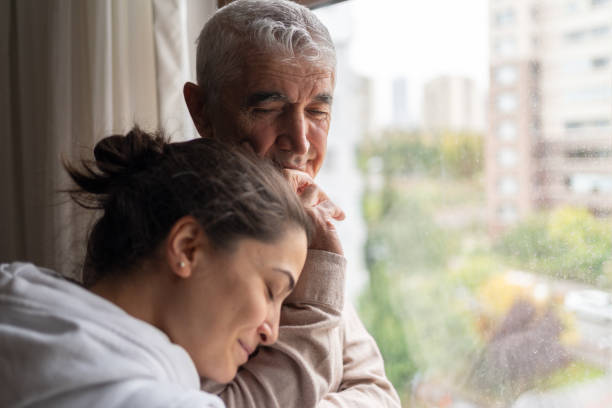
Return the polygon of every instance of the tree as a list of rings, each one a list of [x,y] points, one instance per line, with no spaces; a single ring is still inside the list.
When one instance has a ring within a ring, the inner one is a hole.
[[[610,223],[597,219],[585,209],[566,207],[562,207],[550,213],[540,214],[521,223],[501,238],[495,249],[509,262],[537,273],[544,273],[559,278],[569,279],[591,284],[596,283],[598,278],[603,274],[605,262],[610,259],[612,251],[612,235],[610,231]]]

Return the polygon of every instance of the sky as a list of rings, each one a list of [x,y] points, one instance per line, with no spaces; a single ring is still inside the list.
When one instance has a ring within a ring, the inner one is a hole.
[[[352,70],[359,74],[372,78],[378,82],[376,93],[384,100],[389,100],[390,82],[393,78],[402,77],[406,78],[410,95],[410,104],[415,116],[419,116],[423,84],[439,75],[457,75],[471,77],[483,94],[488,87],[488,0],[349,0],[338,4],[321,9],[317,13],[330,30],[335,40],[350,40],[350,63]],[[387,105],[381,109],[383,115],[391,110]]]

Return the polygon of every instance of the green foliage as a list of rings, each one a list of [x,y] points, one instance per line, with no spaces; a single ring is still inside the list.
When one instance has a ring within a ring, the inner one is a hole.
[[[604,272],[604,263],[609,259],[612,252],[612,235],[609,223],[596,219],[586,210],[567,207],[563,207],[548,214],[541,214],[523,222],[503,236],[496,246],[496,250],[510,262],[521,267],[529,269],[535,272],[542,272],[557,277],[574,280],[591,284],[596,283],[598,279]]]
[[[497,258],[488,254],[477,254],[479,253],[465,257],[461,265],[451,271],[451,276],[453,284],[467,288],[472,292],[476,291],[477,289],[491,277],[500,274],[503,267],[502,266]]]
[[[424,175],[437,177],[444,176],[454,178],[469,178],[482,171],[483,159],[483,150],[482,137],[476,134],[462,133],[447,133],[442,135],[428,136],[418,133],[396,132],[383,133],[375,142],[362,145],[358,151],[358,163],[363,172],[367,172],[371,163],[371,159],[379,159],[382,165],[381,172],[386,177],[395,176]]]
[[[430,214],[415,201],[407,198],[399,199],[388,205],[382,204],[378,205],[387,209],[384,214],[378,221],[370,223],[366,251],[370,264],[383,258],[390,270],[402,270],[408,273],[425,270],[430,271],[442,267],[446,262],[450,252],[457,246],[453,236],[445,232],[435,224]]]
[[[397,390],[401,393],[417,370],[408,346],[408,341],[404,327],[404,317],[398,312],[397,307],[399,301],[395,287],[386,272],[383,264],[370,266],[370,285],[362,294],[359,299],[359,307],[360,315],[365,325],[376,340],[383,357],[387,376]]]
[[[444,167],[452,178],[470,178],[482,170],[483,160],[483,149],[482,136],[468,133],[445,133],[442,137],[440,143],[440,149],[441,161]]]
[[[401,394],[417,370],[425,372],[436,366],[442,370],[454,368],[478,343],[465,297],[456,296],[457,292],[475,284],[463,282],[461,277],[448,275],[444,272],[451,257],[457,253],[459,248],[457,237],[437,225],[431,212],[438,206],[448,206],[448,191],[462,191],[453,180],[463,179],[462,184],[481,170],[482,145],[479,136],[452,134],[433,139],[414,133],[386,133],[372,143],[362,145],[358,152],[358,164],[366,176],[376,178],[378,186],[369,188],[363,196],[363,211],[368,227],[368,236],[366,244],[366,263],[370,273],[370,283],[359,299],[359,313],[364,323],[377,342],[383,356],[388,377]],[[406,180],[414,180],[414,175],[427,177],[418,193],[405,184]],[[473,200],[473,192],[471,188],[465,200]],[[475,266],[484,271],[486,265]]]
[[[603,377],[605,375],[605,371],[601,368],[589,365],[583,362],[572,362],[572,363],[558,370],[549,376],[541,380],[537,386],[541,390],[548,390],[558,388],[566,387],[570,385],[592,380]]]

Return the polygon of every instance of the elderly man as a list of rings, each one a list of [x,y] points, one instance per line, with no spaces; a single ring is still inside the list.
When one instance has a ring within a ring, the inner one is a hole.
[[[277,342],[273,347],[262,347],[243,368],[232,383],[224,385],[205,383],[203,388],[218,392],[229,407],[261,406],[266,407],[400,407],[397,394],[385,376],[382,358],[374,341],[364,328],[351,305],[343,301],[345,259],[332,220],[341,220],[345,214],[312,182],[323,162],[330,123],[335,70],[335,51],[328,31],[310,10],[294,3],[282,0],[237,0],[217,12],[203,28],[198,41],[197,58],[197,84],[187,83],[184,88],[185,100],[197,130],[204,137],[219,137],[236,143],[247,144],[259,155],[271,158],[281,166],[315,221],[316,231],[301,279],[293,293],[286,301],[280,317],[280,332],[271,334]]]

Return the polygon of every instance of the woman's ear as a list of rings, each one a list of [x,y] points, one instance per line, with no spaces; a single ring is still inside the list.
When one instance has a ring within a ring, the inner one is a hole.
[[[206,244],[206,237],[203,229],[198,221],[192,216],[184,216],[175,223],[168,234],[166,242],[166,255],[170,268],[177,277],[184,278],[189,278],[193,272],[196,260],[196,251],[203,248]]]
[[[183,89],[183,93],[185,101],[193,122],[200,136],[204,137],[208,137],[212,136],[212,127],[209,119],[206,113],[204,90],[199,86],[191,82],[186,82]]]

